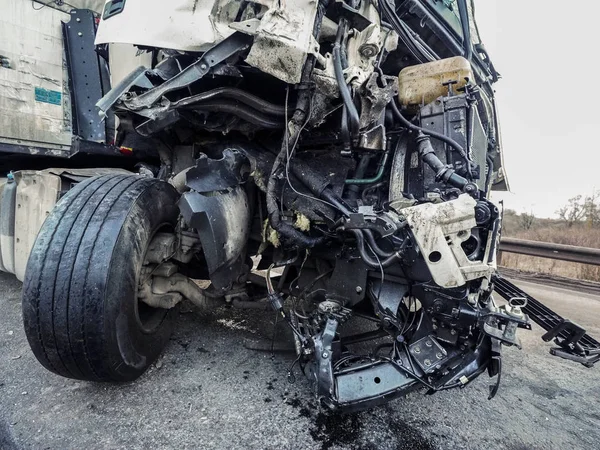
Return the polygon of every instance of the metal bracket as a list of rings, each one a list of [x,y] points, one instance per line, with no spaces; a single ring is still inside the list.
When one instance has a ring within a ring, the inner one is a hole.
[[[171,91],[183,88],[200,79],[206,75],[210,70],[210,68],[227,59],[236,53],[249,47],[253,40],[252,36],[240,32],[236,32],[206,51],[200,59],[186,68],[174,77],[166,81],[162,84],[134,98],[124,101],[125,106],[131,110],[137,110],[149,107],[159,100],[162,96]]]
[[[94,44],[96,27],[93,12],[89,10],[75,9],[70,12],[70,22],[62,24],[69,76],[69,81],[72,98],[73,112],[73,129],[75,134],[84,140],[106,143],[106,126],[103,120],[99,115],[95,104],[103,95],[102,73],[107,69],[101,62],[95,50]]]
[[[327,320],[324,330],[314,339],[316,364],[315,371],[316,391],[318,396],[328,398],[334,396],[335,387],[332,363],[333,357],[333,342],[339,322],[331,318]]]
[[[410,354],[417,363],[426,374],[439,370],[441,367],[449,358],[448,352],[438,343],[434,336],[430,335],[423,338],[409,345]]]

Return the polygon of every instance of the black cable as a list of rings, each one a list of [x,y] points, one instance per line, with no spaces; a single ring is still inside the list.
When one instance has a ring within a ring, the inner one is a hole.
[[[379,256],[384,258],[388,258],[396,253],[395,251],[386,251],[380,248],[378,244],[377,244],[373,235],[372,230],[368,229],[363,230],[363,231],[370,246],[375,252]]]
[[[321,274],[314,279],[305,287],[298,297],[298,298],[302,298],[310,288],[316,284],[319,281],[326,276],[332,273],[334,269],[330,269],[325,272]]]
[[[360,230],[356,229],[352,229],[348,231],[350,231],[354,234],[357,242],[357,248],[364,262],[369,266],[373,268],[385,268],[390,266],[399,260],[400,255],[396,252],[391,256],[380,262],[371,258],[367,253],[365,247],[365,239],[363,234]]]
[[[463,38],[464,57],[470,62],[472,58],[472,43],[471,39],[469,17],[467,4],[466,0],[458,0],[457,4],[459,12],[461,23]]]
[[[342,17],[338,25],[338,30],[335,43],[332,52],[335,75],[341,97],[347,111],[351,134],[354,136],[358,133],[360,125],[360,120],[357,108],[352,99],[351,94],[344,77],[341,54],[341,41],[346,29],[346,21]]]
[[[419,63],[423,63],[433,61],[440,58],[422,41],[420,43],[413,35],[412,30],[399,18],[394,9],[393,4],[390,4],[389,0],[381,0],[378,2],[380,15],[384,18],[386,23],[390,25],[397,33],[400,39],[412,55]]]

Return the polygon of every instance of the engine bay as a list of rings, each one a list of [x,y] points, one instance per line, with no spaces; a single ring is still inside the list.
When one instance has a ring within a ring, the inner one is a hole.
[[[153,176],[169,182],[179,193],[178,252],[167,261],[159,257],[149,262],[148,274],[171,273],[211,280],[210,296],[232,302],[251,302],[255,295],[248,287],[253,263],[250,257],[261,257],[256,269],[266,271],[265,297],[293,332],[298,364],[314,386],[315,395],[326,408],[352,410],[375,406],[423,386],[429,393],[464,386],[484,372],[496,378],[489,395],[495,396],[501,378],[501,345],[520,346],[516,328],[530,328],[522,298],[499,304],[492,295],[502,216],[501,206],[490,200],[491,189],[506,189],[493,84],[499,77],[477,34],[473,3],[467,0],[301,0],[123,1],[107,2],[95,42],[109,59],[113,44],[132,44],[151,61],[150,67],[140,66],[119,81],[97,105],[104,115],[116,114],[118,121],[115,146],[155,151],[161,164],[145,168]],[[141,299],[154,306],[169,293],[151,282]],[[361,318],[368,330],[348,335],[344,326],[353,318]]]

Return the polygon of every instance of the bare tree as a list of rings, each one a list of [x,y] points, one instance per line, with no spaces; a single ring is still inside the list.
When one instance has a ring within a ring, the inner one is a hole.
[[[600,191],[595,191],[590,195],[585,197],[584,202],[585,218],[586,222],[590,227],[594,227],[600,225],[600,207],[599,203],[600,199]]]
[[[570,227],[574,224],[585,220],[590,227],[599,226],[600,224],[600,191],[593,191],[591,195],[585,196],[579,195],[569,199],[568,203],[557,211],[556,212],[559,217],[566,222],[567,226]]]
[[[530,212],[523,212],[523,213],[519,215],[519,224],[524,230],[528,230],[532,228],[534,221],[535,223],[535,218],[534,214],[532,210],[528,211]]]
[[[574,223],[581,221],[585,216],[586,211],[584,206],[585,201],[582,195],[578,195],[570,199],[569,199],[567,204],[556,211],[557,215],[563,220],[565,221],[568,227],[572,227]]]

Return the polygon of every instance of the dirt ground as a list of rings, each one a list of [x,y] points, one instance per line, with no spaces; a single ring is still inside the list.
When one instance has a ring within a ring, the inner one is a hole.
[[[321,449],[532,449],[597,448],[600,441],[600,367],[592,369],[548,355],[549,345],[540,340],[541,330],[535,326],[532,332],[521,332],[524,350],[505,349],[503,381],[497,398],[487,401],[489,379],[484,375],[464,389],[448,391],[429,396],[416,392],[380,408],[348,415],[328,415],[317,409],[307,383],[298,372],[295,384],[288,384],[286,373],[294,357],[288,353],[257,352],[243,347],[244,340],[271,336],[274,315],[262,316],[257,312],[247,313],[224,308],[203,316],[187,306],[180,315],[178,327],[162,357],[142,378],[130,384],[112,385],[81,382],[61,378],[48,372],[39,365],[30,351],[21,324],[20,283],[4,273],[0,276],[0,449],[69,449],[136,448]],[[600,335],[600,296],[576,293],[557,287],[547,288],[527,282],[517,282],[528,292],[586,327],[597,339]]]

